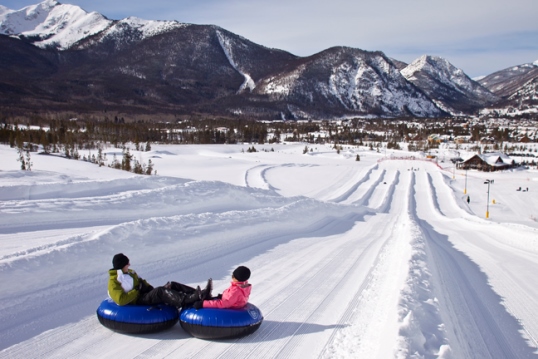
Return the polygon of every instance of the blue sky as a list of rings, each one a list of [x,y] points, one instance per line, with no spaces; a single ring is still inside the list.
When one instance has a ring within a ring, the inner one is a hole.
[[[449,1],[431,0],[270,0],[178,0],[174,1],[156,0],[151,1],[125,0],[69,0],[60,3],[77,5],[88,11],[96,11],[111,19],[121,19],[131,15],[150,20],[175,20],[188,23],[217,25],[261,45],[285,50],[300,56],[308,56],[333,46],[348,46],[370,51],[381,50],[388,56],[408,63],[425,54],[443,57],[472,77],[484,75],[513,66],[538,60],[538,0],[453,0]],[[0,0],[1,5],[17,10],[41,2],[29,0]]]

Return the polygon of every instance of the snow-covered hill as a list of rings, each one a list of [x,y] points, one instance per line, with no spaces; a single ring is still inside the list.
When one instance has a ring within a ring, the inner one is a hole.
[[[538,347],[538,290],[535,279],[538,267],[538,205],[533,196],[538,190],[538,172],[528,170],[492,173],[453,170],[450,160],[437,164],[403,151],[389,151],[386,155],[361,147],[346,147],[338,153],[328,145],[320,145],[303,155],[304,144],[256,145],[259,152],[247,153],[249,145],[161,146],[152,143],[152,152],[131,152],[142,161],[153,160],[159,176],[142,176],[78,161],[32,153],[33,171],[19,171],[16,150],[0,144],[0,271],[2,279],[0,301],[0,358],[115,358],[119,357],[260,358],[536,358]],[[127,253],[133,269],[155,286],[174,280],[196,286],[213,277],[215,294],[228,287],[232,269],[241,264],[252,268],[250,301],[261,309],[265,320],[254,334],[237,340],[211,341],[192,338],[178,325],[159,333],[133,336],[114,333],[100,324],[94,312],[106,294],[107,274],[114,253]],[[485,179],[493,179],[489,207],[490,219],[484,219],[488,197]],[[122,152],[110,147],[104,151],[109,159]]]

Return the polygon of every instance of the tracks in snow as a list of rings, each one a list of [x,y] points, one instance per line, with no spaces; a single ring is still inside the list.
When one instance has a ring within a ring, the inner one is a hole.
[[[230,268],[239,262],[256,269],[251,301],[262,309],[265,321],[255,334],[236,340],[215,342],[192,339],[177,326],[170,331],[139,337],[113,333],[97,324],[93,312],[106,276],[93,271],[76,273],[74,280],[62,284],[50,283],[53,290],[34,297],[23,291],[18,292],[21,308],[27,305],[29,313],[37,313],[37,306],[57,303],[57,308],[39,318],[25,318],[23,312],[3,315],[2,322],[20,335],[36,322],[39,331],[29,334],[27,341],[0,352],[0,356],[13,357],[47,356],[52,357],[116,357],[119,353],[132,357],[248,358],[320,357],[384,357],[419,355],[423,357],[435,357],[444,354],[462,357],[532,357],[532,351],[519,332],[526,331],[529,338],[536,338],[537,328],[526,318],[532,318],[535,306],[531,288],[521,288],[514,263],[525,260],[527,265],[537,265],[536,254],[522,253],[503,268],[494,268],[496,261],[484,255],[504,246],[517,245],[504,238],[507,230],[471,215],[459,206],[437,169],[426,164],[417,171],[410,171],[403,161],[393,165],[388,161],[370,168],[360,179],[350,172],[341,181],[352,184],[346,188],[333,188],[317,192],[334,202],[325,203],[304,198],[287,199],[250,188],[238,190],[232,186],[175,185],[174,190],[162,188],[150,192],[166,204],[152,216],[119,221],[106,233],[97,233],[92,241],[77,240],[79,233],[66,248],[43,248],[43,265],[61,259],[62,250],[85,265],[83,253],[101,251],[107,260],[111,251],[139,248],[146,245],[149,235],[162,248],[144,247],[146,261],[135,267],[145,277],[160,280],[186,278],[196,283],[213,276],[216,292],[227,287],[228,275],[217,277],[211,268]],[[268,167],[261,166],[245,175],[246,185],[271,187]],[[68,202],[41,201],[40,207],[58,215]],[[99,208],[99,201],[70,198],[74,208]],[[101,199],[121,209],[129,196],[115,194]],[[490,282],[499,290],[522,292],[507,302],[490,286]],[[474,243],[460,243],[456,240],[468,231],[477,231]],[[8,275],[17,275],[13,255],[2,258],[12,264],[2,268]],[[462,255],[455,245],[465,245],[472,257]],[[79,292],[79,297],[63,299],[66,292]],[[0,297],[0,305],[7,309],[8,299]],[[175,200],[185,200],[190,207],[185,209]],[[3,225],[14,230],[16,226],[5,221]],[[236,203],[235,209],[230,209],[229,201]],[[43,216],[41,231],[47,222]],[[522,324],[513,317],[523,318]]]

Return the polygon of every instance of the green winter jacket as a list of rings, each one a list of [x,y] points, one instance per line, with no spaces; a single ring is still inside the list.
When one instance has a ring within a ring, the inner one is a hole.
[[[135,304],[139,297],[140,293],[138,289],[141,282],[143,282],[145,286],[149,286],[149,283],[143,279],[138,277],[138,276],[134,270],[129,269],[128,273],[133,279],[133,288],[130,292],[125,292],[117,278],[118,276],[116,268],[109,270],[109,274],[108,291],[109,295],[115,303],[121,306],[129,304]]]

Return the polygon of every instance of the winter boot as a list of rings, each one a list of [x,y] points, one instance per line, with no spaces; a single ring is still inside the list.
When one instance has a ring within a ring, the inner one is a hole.
[[[201,292],[201,300],[207,300],[211,298],[212,287],[212,278],[209,278],[206,287]]]
[[[185,293],[178,292],[173,290],[169,289],[162,288],[162,301],[167,304],[173,306],[180,308],[182,305],[185,298]]]
[[[203,300],[201,299],[201,295],[202,296],[200,287],[198,286],[194,292],[186,295],[184,298],[183,303],[184,306],[191,305],[197,301]]]

